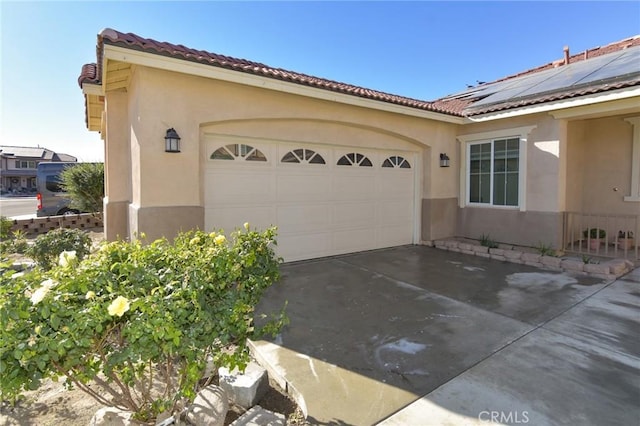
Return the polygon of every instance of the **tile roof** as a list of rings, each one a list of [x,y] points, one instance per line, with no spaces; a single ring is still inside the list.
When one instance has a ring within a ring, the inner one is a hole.
[[[434,103],[396,95],[308,75],[280,68],[276,68],[260,63],[189,48],[182,45],[177,45],[166,42],[160,42],[130,33],[122,33],[112,29],[104,29],[98,36],[98,42],[97,51],[98,61],[102,61],[102,53],[104,44],[112,45],[189,61],[280,80],[379,101],[386,102],[429,111],[440,112],[433,108]],[[83,65],[78,82],[81,87],[84,82],[100,84],[101,68],[101,62]]]
[[[640,70],[629,78],[597,81],[587,84],[571,87],[561,87],[556,90],[517,98],[512,98],[480,107],[473,105],[481,100],[473,94],[499,83],[520,81],[535,74],[547,72],[613,53],[640,46],[640,36],[636,36],[600,47],[594,48],[571,56],[565,50],[565,57],[541,66],[460,92],[434,101],[425,101],[391,94],[344,83],[312,76],[247,60],[222,55],[146,38],[130,33],[122,33],[112,29],[105,29],[98,34],[97,55],[98,62],[84,65],[78,80],[80,87],[84,83],[100,84],[104,45],[106,44],[184,60],[280,80],[363,98],[400,105],[412,108],[458,116],[470,116],[587,95],[611,90],[640,85]]]

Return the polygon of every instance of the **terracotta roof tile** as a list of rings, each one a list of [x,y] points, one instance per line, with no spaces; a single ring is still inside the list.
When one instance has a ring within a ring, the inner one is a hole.
[[[349,84],[321,78],[270,66],[249,60],[231,57],[146,38],[130,33],[122,33],[112,29],[105,29],[98,35],[97,54],[97,63],[88,64],[83,66],[78,82],[81,87],[84,82],[100,84],[104,45],[107,44],[180,59],[284,81],[378,101],[457,116],[468,116],[540,103],[586,95],[640,84],[639,80],[630,80],[609,84],[592,85],[578,89],[574,88],[524,100],[502,102],[495,105],[473,109],[473,103],[478,100],[470,96],[446,97],[432,101],[425,101],[387,93]],[[567,63],[571,64],[640,45],[640,35],[570,56]],[[483,86],[534,74],[561,66],[562,59],[479,86]],[[473,92],[473,87],[466,92]]]

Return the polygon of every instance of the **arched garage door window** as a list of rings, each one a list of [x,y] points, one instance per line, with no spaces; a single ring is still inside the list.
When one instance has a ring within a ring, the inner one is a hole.
[[[382,165],[383,168],[411,168],[410,164],[407,160],[400,156],[391,156],[384,161]]]
[[[353,166],[368,167],[372,167],[372,162],[368,158],[361,154],[357,153],[350,153],[343,156],[338,160],[337,165],[344,166]]]
[[[296,149],[289,152],[282,157],[281,162],[284,163],[298,163],[321,164],[326,164],[324,158],[319,154],[312,150],[308,149]]]
[[[214,151],[210,158],[214,160],[230,160],[259,161],[263,162],[267,161],[266,156],[259,150],[251,146],[243,144],[229,144]]]

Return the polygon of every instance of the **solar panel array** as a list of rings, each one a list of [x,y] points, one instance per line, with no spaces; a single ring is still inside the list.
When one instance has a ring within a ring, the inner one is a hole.
[[[640,45],[620,51],[600,56],[595,58],[559,66],[555,68],[476,87],[452,96],[449,98],[463,98],[473,92],[471,97],[479,99],[471,105],[469,109],[484,108],[493,104],[531,98],[550,93],[567,91],[575,89],[603,84],[610,82],[631,79],[640,77]]]

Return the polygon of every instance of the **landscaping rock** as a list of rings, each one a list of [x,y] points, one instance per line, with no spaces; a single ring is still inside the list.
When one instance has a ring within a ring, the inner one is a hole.
[[[569,271],[577,271],[581,272],[584,271],[584,267],[585,263],[579,260],[565,259],[566,260],[562,260],[561,265],[562,268]]]
[[[585,264],[584,267],[584,271],[591,274],[608,275],[610,270],[610,269],[609,265],[605,264]]]
[[[523,254],[521,251],[515,250],[505,250],[504,253],[504,255],[507,259],[520,260]]]
[[[488,252],[492,255],[500,256],[504,257],[504,254],[505,250],[498,248],[490,248]]]
[[[556,268],[560,269],[562,260],[561,258],[550,256],[542,256],[540,262],[544,265],[548,267]]]
[[[255,406],[249,410],[233,422],[232,422],[230,426],[285,426],[286,422],[285,415],[266,410],[259,406]]]
[[[529,264],[536,263],[534,264],[541,263],[541,255],[533,253],[525,253],[527,252],[523,253],[521,258],[525,264]]]
[[[98,410],[90,421],[88,426],[131,426],[139,424],[132,421],[133,412],[123,410],[113,407],[105,407]]]
[[[230,401],[239,406],[248,409],[255,405],[265,394],[268,389],[268,378],[266,370],[254,362],[250,362],[247,366],[243,374],[236,370],[230,371],[226,368],[222,367],[218,370],[220,386],[228,393]]]
[[[224,389],[215,385],[210,385],[199,392],[194,401],[187,411],[186,420],[196,426],[223,426],[229,408],[228,395]]]

